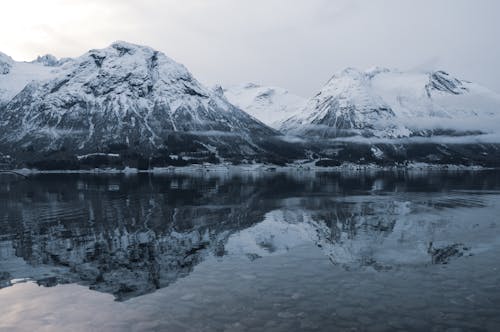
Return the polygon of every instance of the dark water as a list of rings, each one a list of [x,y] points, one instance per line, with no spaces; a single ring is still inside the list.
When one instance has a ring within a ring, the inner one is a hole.
[[[341,330],[492,331],[500,330],[500,171],[478,172],[419,172],[329,173],[254,173],[193,176],[171,175],[38,175],[25,180],[7,176],[0,177],[0,330],[97,331],[117,330],[206,331],[334,331]]]

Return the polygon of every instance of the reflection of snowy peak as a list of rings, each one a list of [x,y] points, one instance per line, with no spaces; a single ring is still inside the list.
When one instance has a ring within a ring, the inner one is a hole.
[[[303,112],[285,121],[282,126],[283,130],[297,134],[330,137],[358,135],[384,137],[388,138],[428,135],[441,133],[462,134],[469,132],[489,132],[493,129],[491,121],[499,116],[500,96],[478,85],[457,79],[442,71],[429,73],[421,72],[406,72],[377,68],[364,72],[349,68],[333,76],[317,95],[309,101]]]
[[[12,267],[6,276],[3,287],[11,285],[9,279],[19,275],[28,275],[41,285],[50,286],[60,283],[75,282],[90,284],[92,289],[113,294],[120,300],[126,299],[152,292],[168,285],[176,280],[189,274],[195,266],[216,250],[218,244],[223,238],[210,238],[208,229],[203,234],[198,230],[184,233],[158,234],[151,232],[135,232],[131,234],[121,229],[115,229],[107,233],[92,233],[87,229],[72,228],[69,237],[62,237],[60,233],[68,229],[53,227],[48,229],[49,234],[39,234],[32,236],[33,248],[22,245],[15,241],[0,242],[0,255],[3,259],[2,268]],[[24,261],[15,256],[21,253]],[[79,233],[78,237],[72,233]],[[16,251],[12,248],[21,248]]]
[[[273,127],[277,127],[281,121],[292,116],[302,109],[305,105],[305,99],[299,96],[295,95],[284,89],[275,87],[266,87],[250,83],[231,87],[224,90],[224,94],[230,102],[237,106],[264,123]]]
[[[247,187],[229,187],[191,178],[175,178],[152,187],[146,183],[109,180],[102,183],[81,181],[76,178],[61,188],[56,184],[51,188],[72,198],[68,201],[34,202],[30,199],[0,211],[0,288],[10,286],[12,280],[30,278],[42,285],[49,286],[61,283],[78,283],[86,285],[97,291],[111,293],[121,300],[145,294],[167,286],[192,272],[193,268],[209,256],[220,256],[224,254],[224,244],[231,233],[260,221],[263,215],[262,202],[254,197],[260,197],[263,185]],[[63,211],[76,214],[71,218],[50,217],[51,213],[59,214]],[[13,218],[19,210],[23,210],[22,221],[18,223]],[[119,191],[128,199],[118,200],[111,197]],[[77,197],[86,198],[85,205],[79,205]],[[90,191],[100,194],[88,196]],[[203,186],[213,190],[202,191]],[[19,236],[15,236],[16,230],[20,230]]]
[[[321,207],[311,202],[303,201],[295,208],[290,206],[267,213],[263,221],[247,229],[242,230],[230,236],[225,248],[229,255],[245,255],[251,260],[266,256],[283,254],[296,247],[313,244],[322,250],[332,263],[348,269],[363,267],[370,267],[376,270],[392,269],[398,266],[447,262],[453,254],[460,256],[460,245],[452,241],[457,238],[465,238],[467,219],[457,221],[458,227],[452,229],[451,233],[445,234],[444,229],[451,230],[450,226],[440,220],[438,216],[426,216],[426,222],[422,223],[420,213],[426,213],[428,202],[421,202],[414,204],[409,202],[385,200],[375,201],[370,197],[345,200],[333,200]],[[443,248],[456,248],[457,252],[449,251],[450,256],[444,256],[442,261],[436,260],[436,252],[443,249],[433,249],[433,242]],[[474,230],[478,234],[485,235],[485,228]]]
[[[303,221],[311,219],[307,211],[274,210],[265,215],[264,220],[256,225],[232,235],[225,246],[225,250],[231,255],[245,255],[251,259],[277,254],[281,254],[297,246],[315,241],[316,225],[309,223]]]
[[[320,248],[332,263],[351,267],[362,265],[372,265],[374,254],[383,251],[386,245],[385,241],[389,238],[396,227],[409,212],[408,204],[403,202],[332,202],[330,210],[323,210],[312,204],[311,209],[289,207],[269,212],[261,223],[232,235],[225,246],[226,251],[230,254],[246,254],[250,259],[272,255],[282,254],[295,247],[308,244],[312,244]],[[429,257],[425,252],[425,248],[412,248],[421,251],[417,254],[425,260]],[[300,204],[309,204],[299,200]],[[383,210],[385,214],[377,214]],[[383,264],[395,263],[387,261]]]
[[[15,280],[30,278],[42,285],[53,285],[66,282],[88,285],[94,290],[111,293],[123,300],[155,291],[189,274],[195,266],[210,256],[221,257],[228,255],[245,261],[284,254],[300,247],[320,251],[334,264],[347,268],[366,268],[379,270],[435,263],[444,263],[468,253],[474,254],[499,246],[497,233],[493,231],[496,209],[489,209],[500,204],[498,195],[481,195],[475,188],[497,188],[498,184],[491,172],[479,173],[464,182],[463,173],[410,172],[389,172],[343,173],[317,175],[298,172],[287,174],[236,174],[232,176],[200,173],[195,176],[155,176],[137,177],[48,174],[34,177],[29,181],[16,181],[0,187],[0,198],[3,203],[0,213],[0,288],[10,286]]]

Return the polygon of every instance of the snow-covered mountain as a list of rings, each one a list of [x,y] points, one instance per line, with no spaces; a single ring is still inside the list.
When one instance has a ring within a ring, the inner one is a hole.
[[[252,83],[248,83],[229,87],[224,89],[224,94],[230,102],[271,127],[278,128],[282,121],[294,115],[304,108],[307,100],[304,98],[291,93],[287,90],[282,88],[262,86]]]
[[[231,104],[224,97],[200,84],[183,65],[177,63],[162,53],[148,47],[122,42],[116,42],[104,49],[90,51],[78,58],[60,61],[50,56],[41,57],[32,63],[17,63],[6,57],[2,58],[4,74],[0,86],[4,88],[3,97],[5,104],[0,114],[0,144],[15,152],[30,152],[59,153],[78,155],[109,151],[111,146],[120,146],[122,150],[151,155],[156,151],[185,149],[190,152],[211,152],[225,156],[251,157],[256,155],[271,154],[262,146],[278,133]]]
[[[16,95],[29,83],[34,80],[43,80],[52,78],[57,75],[59,62],[56,58],[50,55],[42,56],[31,62],[17,62],[5,54],[0,52],[0,107],[8,102]]]
[[[436,163],[498,165],[500,134],[500,95],[476,84],[455,78],[444,72],[407,72],[378,68],[363,72],[350,68],[335,75],[309,102],[283,89],[247,84],[225,89],[210,89],[199,83],[185,67],[152,48],[116,41],[106,49],[92,50],[77,58],[58,59],[51,55],[41,56],[31,62],[18,62],[0,52],[0,167],[69,168],[119,167],[149,167],[220,161],[285,163],[302,159],[307,155],[309,159],[330,158],[335,165],[343,162],[366,163],[402,163],[409,161]],[[461,141],[449,143],[450,136]],[[268,126],[279,128],[286,136]],[[338,137],[342,140],[324,140]]]
[[[298,114],[284,121],[281,127],[283,131],[304,136],[334,137],[355,136],[394,138],[417,136],[450,135],[454,136],[471,134],[490,133],[499,129],[496,121],[500,120],[500,95],[493,92],[477,84],[458,79],[443,71],[429,72],[405,72],[380,68],[376,68],[363,72],[352,68],[348,68],[332,77],[316,96],[310,99],[304,109]]]

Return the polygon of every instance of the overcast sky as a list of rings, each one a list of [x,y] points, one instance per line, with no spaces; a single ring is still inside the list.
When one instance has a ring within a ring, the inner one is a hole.
[[[284,87],[299,95],[310,96],[335,72],[349,66],[363,69],[376,65],[402,69],[444,69],[461,78],[479,82],[500,93],[500,0],[252,0],[2,0],[0,7],[2,14],[0,21],[0,50],[18,60],[30,60],[40,54],[50,53],[59,57],[80,55],[89,49],[106,47],[115,40],[124,40],[154,47],[187,66],[199,80],[207,84],[219,83],[227,85],[245,82],[253,82]]]

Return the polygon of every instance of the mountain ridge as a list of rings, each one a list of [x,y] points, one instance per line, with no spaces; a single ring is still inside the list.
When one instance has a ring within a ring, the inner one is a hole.
[[[416,163],[500,165],[499,95],[477,84],[456,78],[444,71],[423,72],[417,71],[406,72],[379,67],[364,71],[348,68],[334,75],[317,94],[307,101],[281,88],[247,84],[225,88],[208,88],[200,83],[187,68],[160,52],[149,47],[118,41],[106,48],[91,50],[79,57],[58,59],[51,55],[40,56],[32,62],[18,62],[0,52],[0,167],[22,167],[46,169],[74,169],[100,167],[135,167],[143,169],[164,166],[183,166],[193,163],[266,163],[282,165],[314,160],[323,165],[338,165],[344,162],[359,164],[373,163],[382,165]]]
[[[76,156],[100,152],[112,152],[111,146],[121,146],[123,150],[151,157],[158,150],[175,150],[184,144],[186,152],[212,154],[215,147],[218,154],[228,157],[247,158],[276,154],[265,147],[279,133],[263,124],[199,83],[184,66],[152,48],[119,41],[104,49],[92,50],[77,58],[66,61],[53,69],[45,69],[46,76],[41,80],[31,81],[4,106],[0,116],[0,142],[10,150],[22,155],[46,153]]]
[[[349,68],[334,75],[325,85],[308,103],[301,113],[284,121],[281,126],[281,131],[307,136],[331,137],[356,136],[394,138],[439,135],[439,131],[457,134],[471,132],[487,132],[482,128],[459,128],[455,122],[481,119],[487,122],[497,117],[500,106],[500,96],[478,85],[464,80],[460,80],[443,71],[425,72],[405,72],[383,68],[377,68],[363,72],[353,68]],[[483,101],[489,102],[491,105],[482,105]],[[451,122],[450,127],[446,128],[446,122]]]

